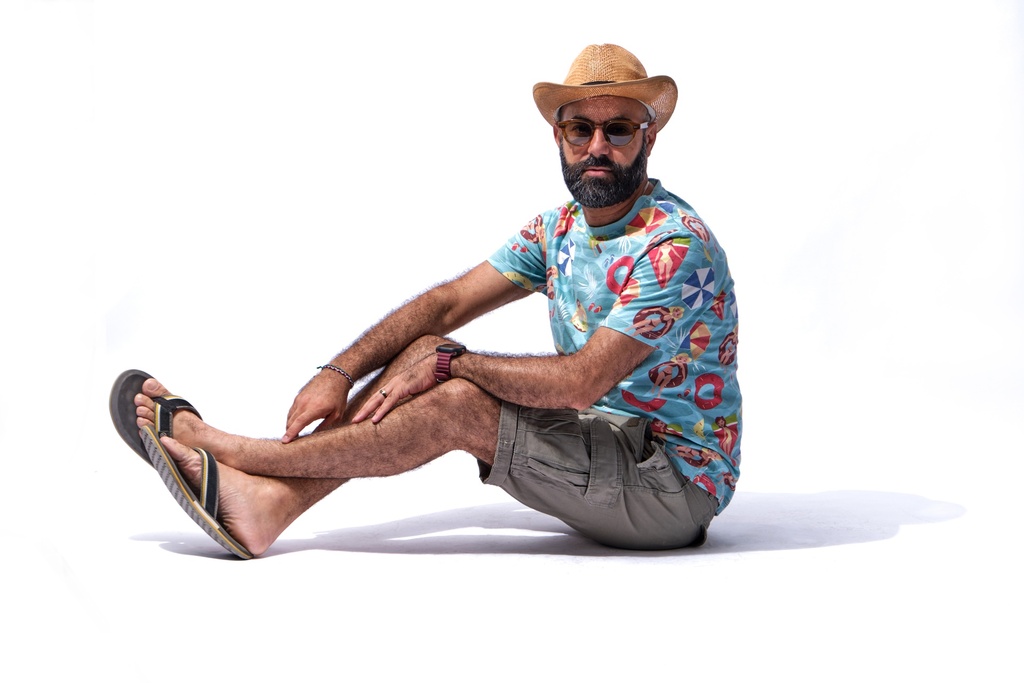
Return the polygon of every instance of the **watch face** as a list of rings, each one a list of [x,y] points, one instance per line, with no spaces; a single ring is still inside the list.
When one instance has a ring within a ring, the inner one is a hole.
[[[443,353],[460,354],[466,351],[466,347],[460,344],[446,343],[447,344],[442,344],[436,347],[436,353]]]

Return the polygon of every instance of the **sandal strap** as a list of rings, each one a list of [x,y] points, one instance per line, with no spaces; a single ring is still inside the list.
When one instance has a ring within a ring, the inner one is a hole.
[[[200,455],[202,463],[201,479],[198,494],[198,501],[213,519],[217,519],[219,496],[219,470],[216,460],[209,452],[204,449],[196,447],[192,449]]]
[[[166,435],[173,437],[172,428],[173,415],[180,410],[185,410],[194,414],[201,419],[203,419],[196,408],[186,400],[178,396],[170,395],[160,397],[156,397],[153,399],[156,404],[155,426],[158,437]]]

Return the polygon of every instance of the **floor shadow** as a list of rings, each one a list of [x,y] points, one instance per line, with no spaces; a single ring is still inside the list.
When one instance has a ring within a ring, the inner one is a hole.
[[[881,541],[895,536],[902,525],[944,522],[962,516],[967,511],[961,506],[953,503],[937,501],[910,494],[868,491],[837,491],[812,494],[770,494],[748,493],[736,496],[735,500],[710,528],[708,543],[699,551],[705,553],[746,552],[800,549]]]
[[[516,501],[440,511],[374,525],[324,531],[309,539],[280,539],[265,556],[272,556],[313,549],[369,553],[402,554],[522,554],[580,556],[642,556],[670,554],[702,555],[799,549],[872,542],[894,537],[902,525],[945,522],[965,514],[965,509],[956,504],[931,500],[911,494],[864,491],[842,491],[811,494],[782,494],[742,493],[712,525],[707,543],[700,548],[652,553],[607,548],[588,540],[558,520],[524,507]],[[137,540],[157,541],[172,552],[217,557],[224,554],[199,533],[166,535],[148,534],[133,537]]]

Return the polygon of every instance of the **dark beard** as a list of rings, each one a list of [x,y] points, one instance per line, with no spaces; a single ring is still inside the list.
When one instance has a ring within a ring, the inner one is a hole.
[[[574,164],[567,163],[562,146],[559,146],[564,181],[574,199],[583,206],[589,208],[602,208],[620,203],[628,199],[639,187],[646,177],[646,140],[643,139],[641,148],[634,162],[629,166],[624,166],[613,163],[606,156],[598,157],[589,157],[585,160]],[[584,171],[592,166],[602,166],[610,169],[613,177],[609,179],[583,177]]]

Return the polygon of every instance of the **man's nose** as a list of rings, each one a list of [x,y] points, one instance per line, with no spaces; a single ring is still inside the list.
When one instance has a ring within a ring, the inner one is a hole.
[[[606,156],[611,150],[611,146],[604,134],[603,129],[597,126],[588,145],[588,151],[592,156],[597,157]]]

